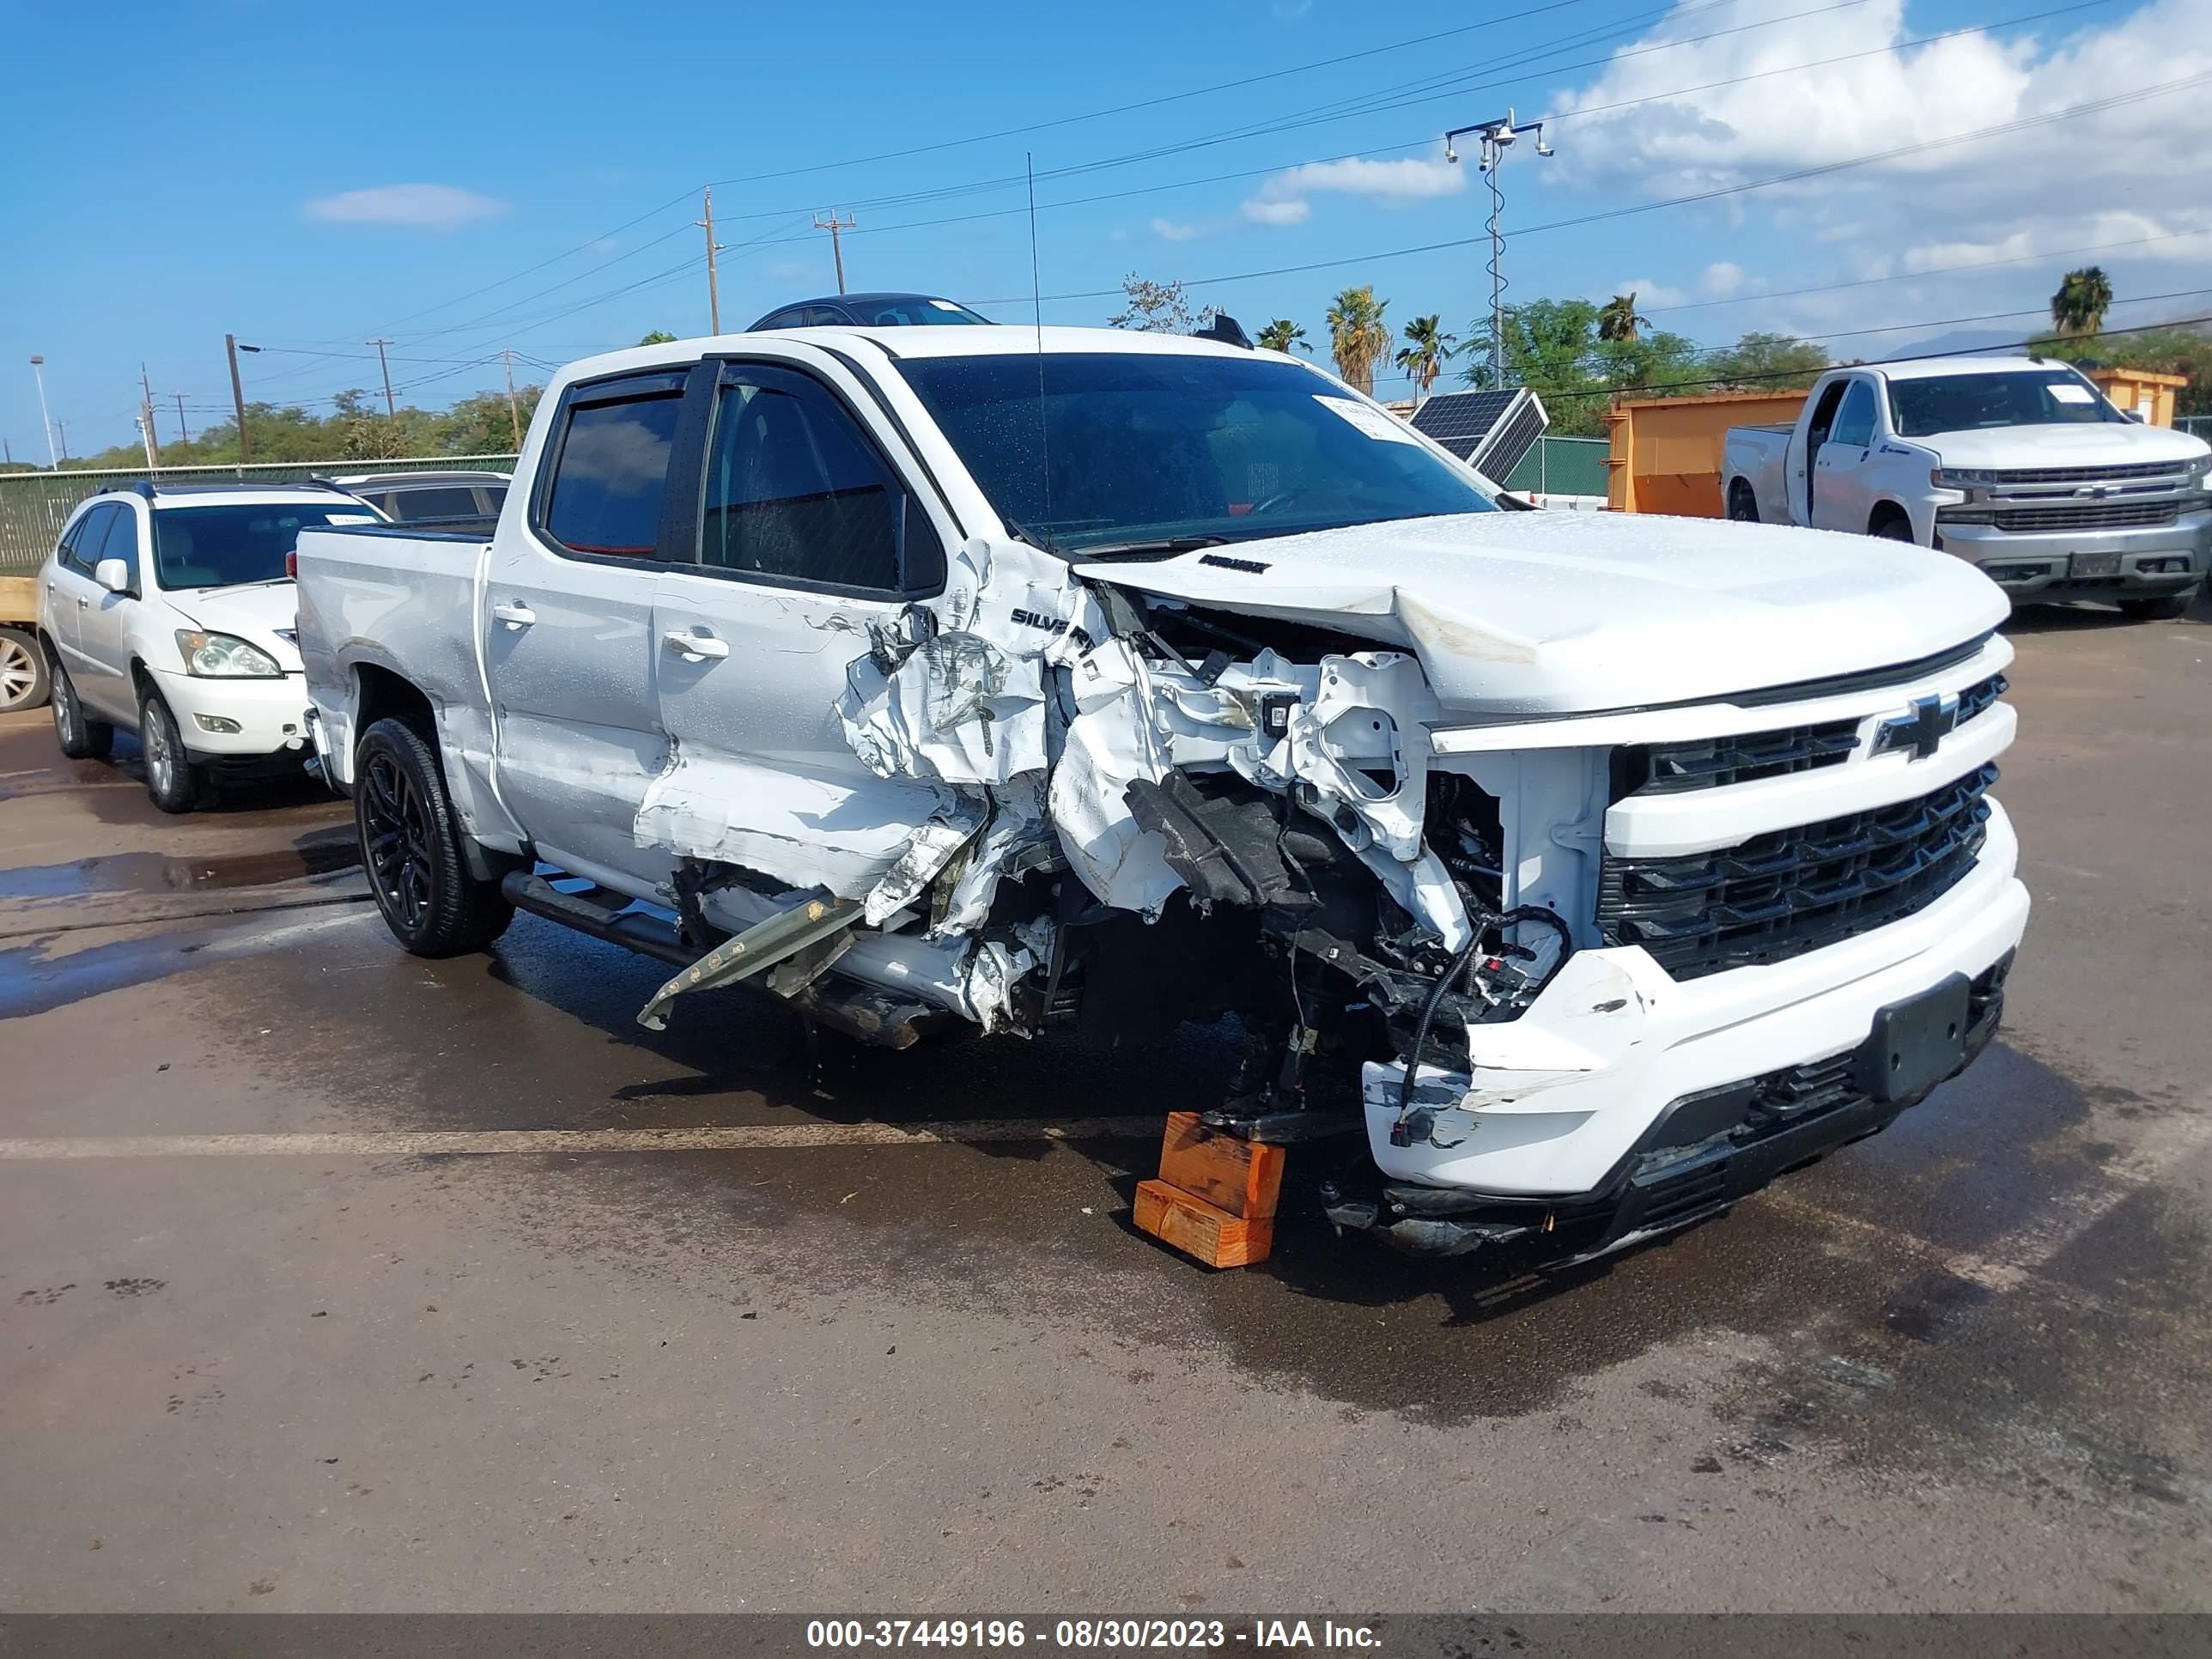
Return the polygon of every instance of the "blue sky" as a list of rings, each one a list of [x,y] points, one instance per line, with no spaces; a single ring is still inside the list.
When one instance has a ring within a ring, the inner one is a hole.
[[[1757,326],[1821,334],[1844,356],[1902,349],[1957,319],[2039,306],[2067,264],[2103,263],[2124,301],[2112,325],[2212,312],[2212,210],[2174,179],[2211,149],[2212,0],[1503,0],[1492,6],[1263,0],[1106,13],[1025,4],[610,9],[550,0],[524,9],[393,3],[336,31],[270,4],[17,9],[9,20],[12,92],[1,112],[0,428],[18,459],[46,459],[28,355],[45,356],[48,403],[78,454],[131,440],[142,360],[173,436],[179,391],[193,428],[228,410],[223,332],[265,348],[244,361],[249,398],[307,403],[378,381],[370,337],[386,335],[402,396],[430,407],[500,383],[500,347],[545,364],[633,341],[648,328],[707,331],[697,188],[714,180],[726,329],[835,282],[817,210],[852,214],[845,254],[852,286],[940,291],[1025,321],[1030,258],[1021,173],[1035,154],[1042,289],[1050,297],[1112,289],[1126,271],[1184,280],[1249,324],[1291,316],[1320,342],[1328,295],[1351,282],[1373,282],[1396,323],[1434,311],[1457,333],[1487,304],[1480,247],[1383,254],[1480,234],[1487,199],[1473,169],[1441,161],[1442,131],[1504,113],[1553,116],[1554,160],[1514,154],[1505,169],[1511,295],[1601,296],[1633,283],[1655,321],[1712,344]],[[1047,321],[1102,323],[1110,299],[1048,299]],[[1916,145],[1911,152],[1779,187],[1743,184]],[[1718,188],[1715,199],[1573,225],[1559,222]]]

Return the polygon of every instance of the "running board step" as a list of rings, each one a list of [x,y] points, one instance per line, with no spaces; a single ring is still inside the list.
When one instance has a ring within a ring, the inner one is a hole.
[[[516,908],[678,968],[690,967],[703,953],[683,943],[673,926],[648,913],[629,909],[626,897],[613,906],[600,903],[586,895],[564,893],[542,877],[527,871],[512,871],[501,881],[501,894]]]

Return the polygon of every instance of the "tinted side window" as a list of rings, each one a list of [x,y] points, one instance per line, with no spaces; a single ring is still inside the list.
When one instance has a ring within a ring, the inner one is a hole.
[[[111,502],[94,507],[80,520],[73,531],[64,538],[62,550],[63,562],[76,571],[89,577],[114,515],[121,510]]]
[[[757,326],[762,331],[786,329],[800,325],[804,313],[801,307],[791,307],[773,314]]]
[[[127,588],[134,593],[138,591],[140,523],[135,510],[126,506],[116,505],[110,509],[112,515],[106,538],[96,552],[91,550],[88,543],[82,544],[88,566],[95,568],[101,560],[121,559],[127,568]]]
[[[796,374],[743,368],[732,370],[719,392],[708,460],[700,557],[708,567],[837,586],[899,592],[901,524],[911,523],[918,537],[931,534],[919,510],[908,514],[905,489],[846,410],[821,386]]]
[[[556,542],[574,552],[649,559],[656,555],[664,489],[682,394],[675,391],[572,405],[550,481],[544,527]]]
[[[1831,441],[1841,446],[1863,447],[1870,447],[1875,404],[1869,383],[1862,379],[1852,382],[1844,398],[1832,429]]]

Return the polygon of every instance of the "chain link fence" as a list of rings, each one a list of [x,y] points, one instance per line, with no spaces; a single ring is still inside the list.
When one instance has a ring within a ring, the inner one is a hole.
[[[23,574],[36,569],[52,549],[70,513],[83,500],[103,490],[149,478],[158,484],[181,488],[204,483],[260,483],[275,485],[336,475],[352,476],[416,471],[511,471],[516,455],[427,456],[379,461],[325,461],[107,471],[89,470],[0,474],[0,574]]]

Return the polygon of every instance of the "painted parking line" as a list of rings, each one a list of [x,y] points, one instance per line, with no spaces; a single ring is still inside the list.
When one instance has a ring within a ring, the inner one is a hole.
[[[27,1138],[0,1139],[0,1161],[47,1161],[136,1158],[489,1155],[775,1151],[857,1146],[973,1145],[1013,1142],[1049,1143],[1157,1138],[1163,1132],[1163,1115],[1073,1118],[949,1121],[903,1126],[878,1122],[713,1127],[663,1129],[537,1129],[493,1131],[411,1131]]]

